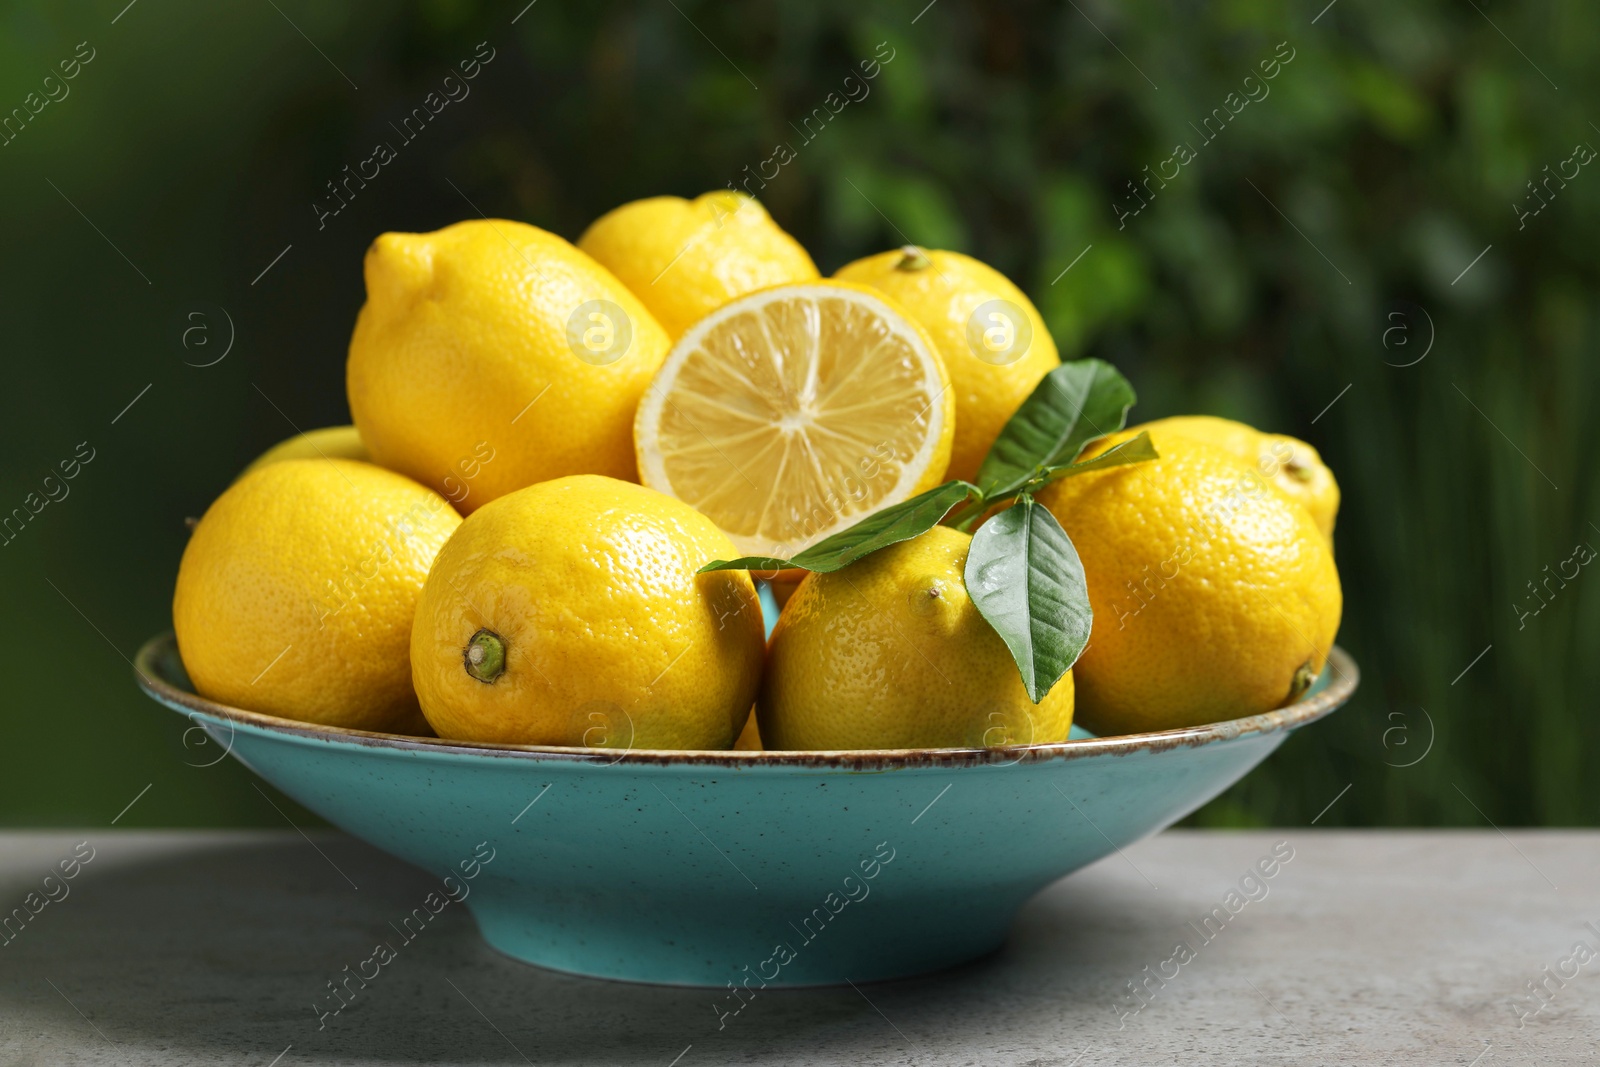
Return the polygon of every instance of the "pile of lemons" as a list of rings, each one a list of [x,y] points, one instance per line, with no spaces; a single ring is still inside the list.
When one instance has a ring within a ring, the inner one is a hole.
[[[1216,418],[1173,417],[1099,439],[1085,457],[1145,430],[1161,458],[1053,482],[1037,495],[1077,545],[1095,620],[1078,664],[1035,703],[1003,641],[970,600],[962,576],[971,534],[942,524],[829,573],[765,573],[784,608],[768,641],[756,582],[748,570],[701,571],[712,560],[793,554],[950,478],[971,480],[1008,419],[1060,362],[1048,329],[1027,297],[998,272],[963,254],[910,247],[863,258],[823,280],[807,252],[750,197],[721,192],[634,201],[598,219],[576,244],[524,223],[481,218],[426,234],[384,233],[365,255],[366,300],[355,323],[346,372],[353,426],[312,431],[278,445],[249,466],[196,523],[179,571],[173,609],[179,653],[197,693],[229,705],[326,726],[482,742],[645,749],[851,749],[973,746],[1064,740],[1075,717],[1100,735],[1169,728],[1264,712],[1297,698],[1325,663],[1342,611],[1331,541],[1339,488],[1310,445]]]

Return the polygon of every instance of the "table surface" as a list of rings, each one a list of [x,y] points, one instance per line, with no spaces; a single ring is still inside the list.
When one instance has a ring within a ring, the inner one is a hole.
[[[763,992],[719,1030],[716,992],[581,979],[517,963],[485,947],[464,911],[447,908],[359,998],[321,1029],[313,1003],[431,888],[429,876],[338,833],[49,831],[0,834],[0,906],[39,909],[0,949],[0,1064],[241,1064],[592,1063],[689,1067],[720,1063],[981,1065],[1230,1064],[1596,1064],[1600,1055],[1600,832],[1354,832],[1293,829],[1261,832],[1167,832],[1051,886],[1026,906],[1005,949],[982,962],[924,978],[841,988]],[[1267,880],[1244,881],[1251,898],[1227,895],[1274,848],[1294,855]],[[92,857],[69,882],[44,883],[44,876],[77,851]],[[1202,922],[1217,907],[1228,922]]]

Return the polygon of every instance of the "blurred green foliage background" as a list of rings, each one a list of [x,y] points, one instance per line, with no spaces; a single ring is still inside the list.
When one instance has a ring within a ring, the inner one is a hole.
[[[1600,8],[1575,2],[1161,4],[845,0],[741,5],[655,0],[639,4],[448,0],[333,5],[291,0],[176,4],[98,0],[0,7],[0,110],[21,107],[74,52],[93,56],[0,150],[3,239],[0,511],[10,510],[85,441],[95,457],[0,554],[0,672],[5,691],[0,823],[104,826],[148,784],[119,825],[282,824],[244,769],[185,742],[185,723],[136,692],[127,660],[147,636],[165,629],[186,516],[198,515],[249,458],[294,430],[348,421],[342,373],[367,244],[382,230],[427,230],[482,213],[529,221],[573,239],[600,212],[646,194],[694,194],[742,180],[783,141],[798,155],[757,193],[825,270],[904,242],[969,251],[1011,275],[1038,303],[1064,353],[1113,360],[1141,391],[1136,418],[1209,411],[1306,438],[1322,451],[1345,490],[1336,543],[1347,599],[1341,639],[1364,667],[1364,686],[1351,707],[1289,741],[1266,765],[1193,818],[1203,825],[1305,824],[1350,825],[1596,824],[1600,577],[1532,588],[1600,532],[1596,524],[1597,260],[1600,172],[1530,188],[1599,137],[1593,41],[1600,39]],[[482,42],[495,51],[484,73],[322,230],[312,202]],[[894,54],[876,79],[806,144],[796,129],[882,41]],[[1202,122],[1281,48],[1294,55],[1210,143]],[[1184,142],[1196,155],[1134,215],[1131,188]]]

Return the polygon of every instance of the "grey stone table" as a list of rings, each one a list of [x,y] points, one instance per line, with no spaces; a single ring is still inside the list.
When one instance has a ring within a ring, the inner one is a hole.
[[[1005,950],[970,966],[917,980],[761,994],[719,1028],[714,992],[587,980],[521,965],[486,948],[463,909],[448,907],[338,1016],[318,1017],[330,981],[361,958],[431,887],[427,876],[340,834],[83,831],[0,834],[0,909],[24,908],[0,937],[0,1064],[243,1064],[587,1063],[691,1067],[718,1063],[983,1065],[1228,1064],[1600,1064],[1600,834],[1581,832],[1345,832],[1298,830],[1240,833],[1168,832],[1052,886],[1027,906]],[[1293,856],[1268,879],[1245,876],[1276,848]]]

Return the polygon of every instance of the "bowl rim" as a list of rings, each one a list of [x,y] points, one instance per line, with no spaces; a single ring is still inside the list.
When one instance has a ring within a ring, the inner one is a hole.
[[[1331,648],[1324,670],[1333,674],[1324,688],[1286,707],[1251,716],[1179,729],[1082,739],[1034,745],[959,748],[781,751],[629,749],[619,753],[612,749],[461,741],[368,731],[296,721],[215,702],[176,685],[160,668],[164,657],[178,658],[174,632],[168,631],[148,639],[134,658],[137,685],[156,701],[170,707],[286,736],[401,751],[563,761],[603,765],[690,765],[744,769],[771,765],[820,769],[885,770],[919,767],[989,766],[1097,756],[1158,752],[1181,747],[1196,747],[1252,735],[1288,731],[1323,718],[1347,702],[1359,684],[1360,672],[1353,658],[1337,644]]]

